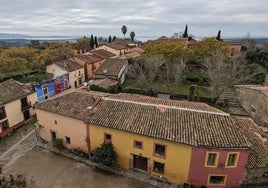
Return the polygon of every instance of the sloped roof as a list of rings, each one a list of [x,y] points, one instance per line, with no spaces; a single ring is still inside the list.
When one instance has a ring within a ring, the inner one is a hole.
[[[152,98],[133,95],[133,97],[128,96],[124,98],[124,95],[120,94],[102,98],[98,104],[94,109],[94,114],[89,115],[85,121],[98,126],[102,126],[151,137],[188,145],[195,146],[229,148],[248,148],[251,146],[245,136],[240,132],[238,127],[232,117],[224,113],[219,113],[212,111],[200,111],[179,106],[180,101],[177,101],[175,106],[169,104],[171,100],[159,99],[157,103],[153,103],[154,99]],[[167,105],[160,105],[166,103]]]
[[[122,45],[110,43],[105,45],[116,50],[127,49],[127,47]]]
[[[102,49],[97,49],[99,50],[94,50],[90,51],[90,53],[99,57],[103,59],[105,59],[110,58],[115,56],[116,55],[112,53],[104,50]]]
[[[70,72],[83,68],[83,66],[77,63],[74,58],[71,58],[63,60],[59,61],[57,61],[54,63],[63,69],[69,72]]]
[[[111,86],[118,85],[119,83],[119,81],[107,78],[103,78],[105,79],[98,79],[94,80],[94,83],[93,84],[103,88],[106,89],[107,89]]]
[[[131,49],[128,51],[132,52],[136,52],[141,54],[146,52],[145,51],[145,50],[139,47],[133,47],[135,48],[129,48]]]
[[[75,92],[68,93],[58,97],[54,98],[52,98],[41,103],[36,104],[35,106],[38,110],[39,109],[59,114],[77,119],[83,120],[87,117],[88,113],[88,107],[92,107],[93,106],[100,100],[99,96],[92,95],[86,92],[73,91]]]
[[[93,62],[98,62],[103,60],[104,59],[100,57],[93,54],[84,55],[84,54],[82,55],[78,55],[73,58],[76,58],[82,61],[83,61],[88,64],[95,63]]]
[[[240,131],[244,133],[246,137],[250,142],[252,146],[250,152],[248,161],[247,168],[251,169],[254,168],[263,168],[267,166],[268,164],[268,146],[267,142],[265,146],[265,144],[262,140],[262,136],[267,136],[262,130],[252,119],[246,118],[237,118],[238,123],[239,121]]]
[[[0,106],[4,105],[5,104],[16,100],[27,96],[28,95],[32,93],[34,93],[34,91],[30,88],[25,87],[23,84],[12,79],[10,79],[3,82],[0,82]]]
[[[127,63],[127,60],[125,59],[119,59],[111,58],[109,59],[105,59],[104,61],[96,71],[95,74],[95,78],[99,77],[98,76],[98,75],[102,75],[113,76],[117,77],[122,69]],[[103,72],[104,68],[107,72],[106,74]]]
[[[264,86],[254,85],[237,85],[237,87],[245,88],[253,90],[259,91],[264,94],[264,95],[268,97],[268,86]]]

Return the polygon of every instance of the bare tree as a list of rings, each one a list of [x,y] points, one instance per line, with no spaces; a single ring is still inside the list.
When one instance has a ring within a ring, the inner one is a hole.
[[[161,68],[161,73],[159,77],[161,82],[164,83],[171,97],[174,95],[179,84],[181,84],[184,80],[183,74],[184,74],[186,68],[186,64],[184,60],[180,58],[177,58],[172,60],[166,60],[162,67]]]
[[[128,76],[134,78],[135,80],[136,86],[144,92],[144,93],[154,95],[156,92],[155,83],[159,73],[160,67],[164,64],[164,60],[162,57],[156,56],[152,56],[145,59],[141,59],[134,61],[129,69],[128,74]]]
[[[203,62],[203,68],[204,72],[208,78],[209,90],[211,93],[213,101],[214,102],[216,103],[222,93],[228,88],[232,88],[234,85],[246,83],[254,79],[254,75],[255,76],[261,72],[261,70],[257,70],[251,71],[250,69],[250,65],[246,64],[243,56],[239,58],[229,58],[219,51],[217,51],[214,55],[207,59]]]

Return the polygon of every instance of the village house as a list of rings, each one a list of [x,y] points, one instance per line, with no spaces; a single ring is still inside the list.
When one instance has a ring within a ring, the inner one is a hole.
[[[121,56],[129,52],[129,47],[115,44],[111,43],[107,44],[105,44],[96,48],[95,50],[99,50],[102,49],[111,53],[116,54],[116,56]]]
[[[25,85],[16,81],[12,79],[8,80],[0,83],[0,138],[5,136],[12,132],[15,129],[21,126],[28,120],[33,116],[35,115],[35,111],[32,106],[34,104],[37,102],[37,97],[35,92],[32,88],[31,86]]]
[[[46,66],[46,72],[52,74],[53,74],[53,78],[56,78],[63,75],[68,74],[69,76],[69,80],[71,88],[76,88],[82,85],[85,80],[85,75],[84,66],[81,65],[76,62],[74,58],[70,58],[68,59],[57,61],[50,65]]]
[[[91,95],[81,91],[69,92],[65,93],[61,96],[56,97],[41,103],[35,105],[39,128],[39,134],[41,138],[50,142],[51,142],[55,139],[59,138],[63,139],[63,143],[66,148],[73,149],[80,149],[86,151],[88,150],[87,145],[87,130],[84,121],[88,114],[89,108],[94,105],[99,101],[100,97]]]
[[[83,66],[84,66],[85,73],[86,73],[85,77],[88,79],[92,79],[94,75],[95,70],[99,68],[99,67],[105,59],[110,58],[115,56],[115,54],[113,54],[107,51],[103,50],[93,50],[84,54],[75,56],[74,58],[77,63]]]
[[[240,102],[242,106],[250,115],[255,122],[260,125],[268,128],[268,86],[247,85],[239,85],[235,87],[236,89],[236,93]]]
[[[109,79],[114,80],[118,82],[118,85],[122,85],[125,80],[125,75],[127,71],[128,66],[128,62],[127,59],[123,59],[111,58],[109,59],[105,59],[103,63],[101,65],[95,72],[94,76],[94,80],[104,79],[108,78]]]
[[[250,150],[255,140],[250,140],[240,128],[244,126],[244,122],[206,104],[202,103],[183,101],[176,101],[132,94],[112,94],[93,92],[80,89],[36,105],[36,110],[40,134],[43,139],[50,141],[56,138],[62,138],[66,147],[71,149],[80,148],[87,152],[91,152],[105,142],[112,142],[118,155],[118,164],[125,169],[140,171],[162,181],[168,181],[179,184],[189,184],[195,186],[218,187],[232,187],[239,186],[244,179],[244,175],[247,171],[248,162],[255,163],[259,158],[257,153]],[[251,126],[253,122],[248,121],[246,125]]]

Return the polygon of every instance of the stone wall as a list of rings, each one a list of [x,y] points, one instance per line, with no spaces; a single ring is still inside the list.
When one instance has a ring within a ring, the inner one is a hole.
[[[236,86],[236,93],[238,98],[240,102],[242,107],[249,113],[251,117],[257,124],[261,126],[268,127],[268,97],[266,96],[260,91],[248,88],[246,88],[242,86]]]

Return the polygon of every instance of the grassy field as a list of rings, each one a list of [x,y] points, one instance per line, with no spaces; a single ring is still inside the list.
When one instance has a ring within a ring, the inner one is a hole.
[[[43,72],[37,72],[32,74],[28,77],[26,77],[18,76],[14,77],[14,79],[22,83],[35,82],[41,82],[46,79],[46,74]]]
[[[180,84],[182,85],[178,85],[175,89],[175,93],[177,94],[184,95],[189,95],[189,86],[191,85],[184,84]],[[196,86],[196,91],[200,97],[205,97],[209,98],[210,96],[210,94],[204,87],[200,86]],[[156,88],[156,91],[160,93],[168,93],[168,89],[166,85],[159,83],[154,83],[153,88]],[[128,89],[138,90],[140,89],[136,86],[135,82],[125,82],[122,87],[122,88],[127,90]]]

